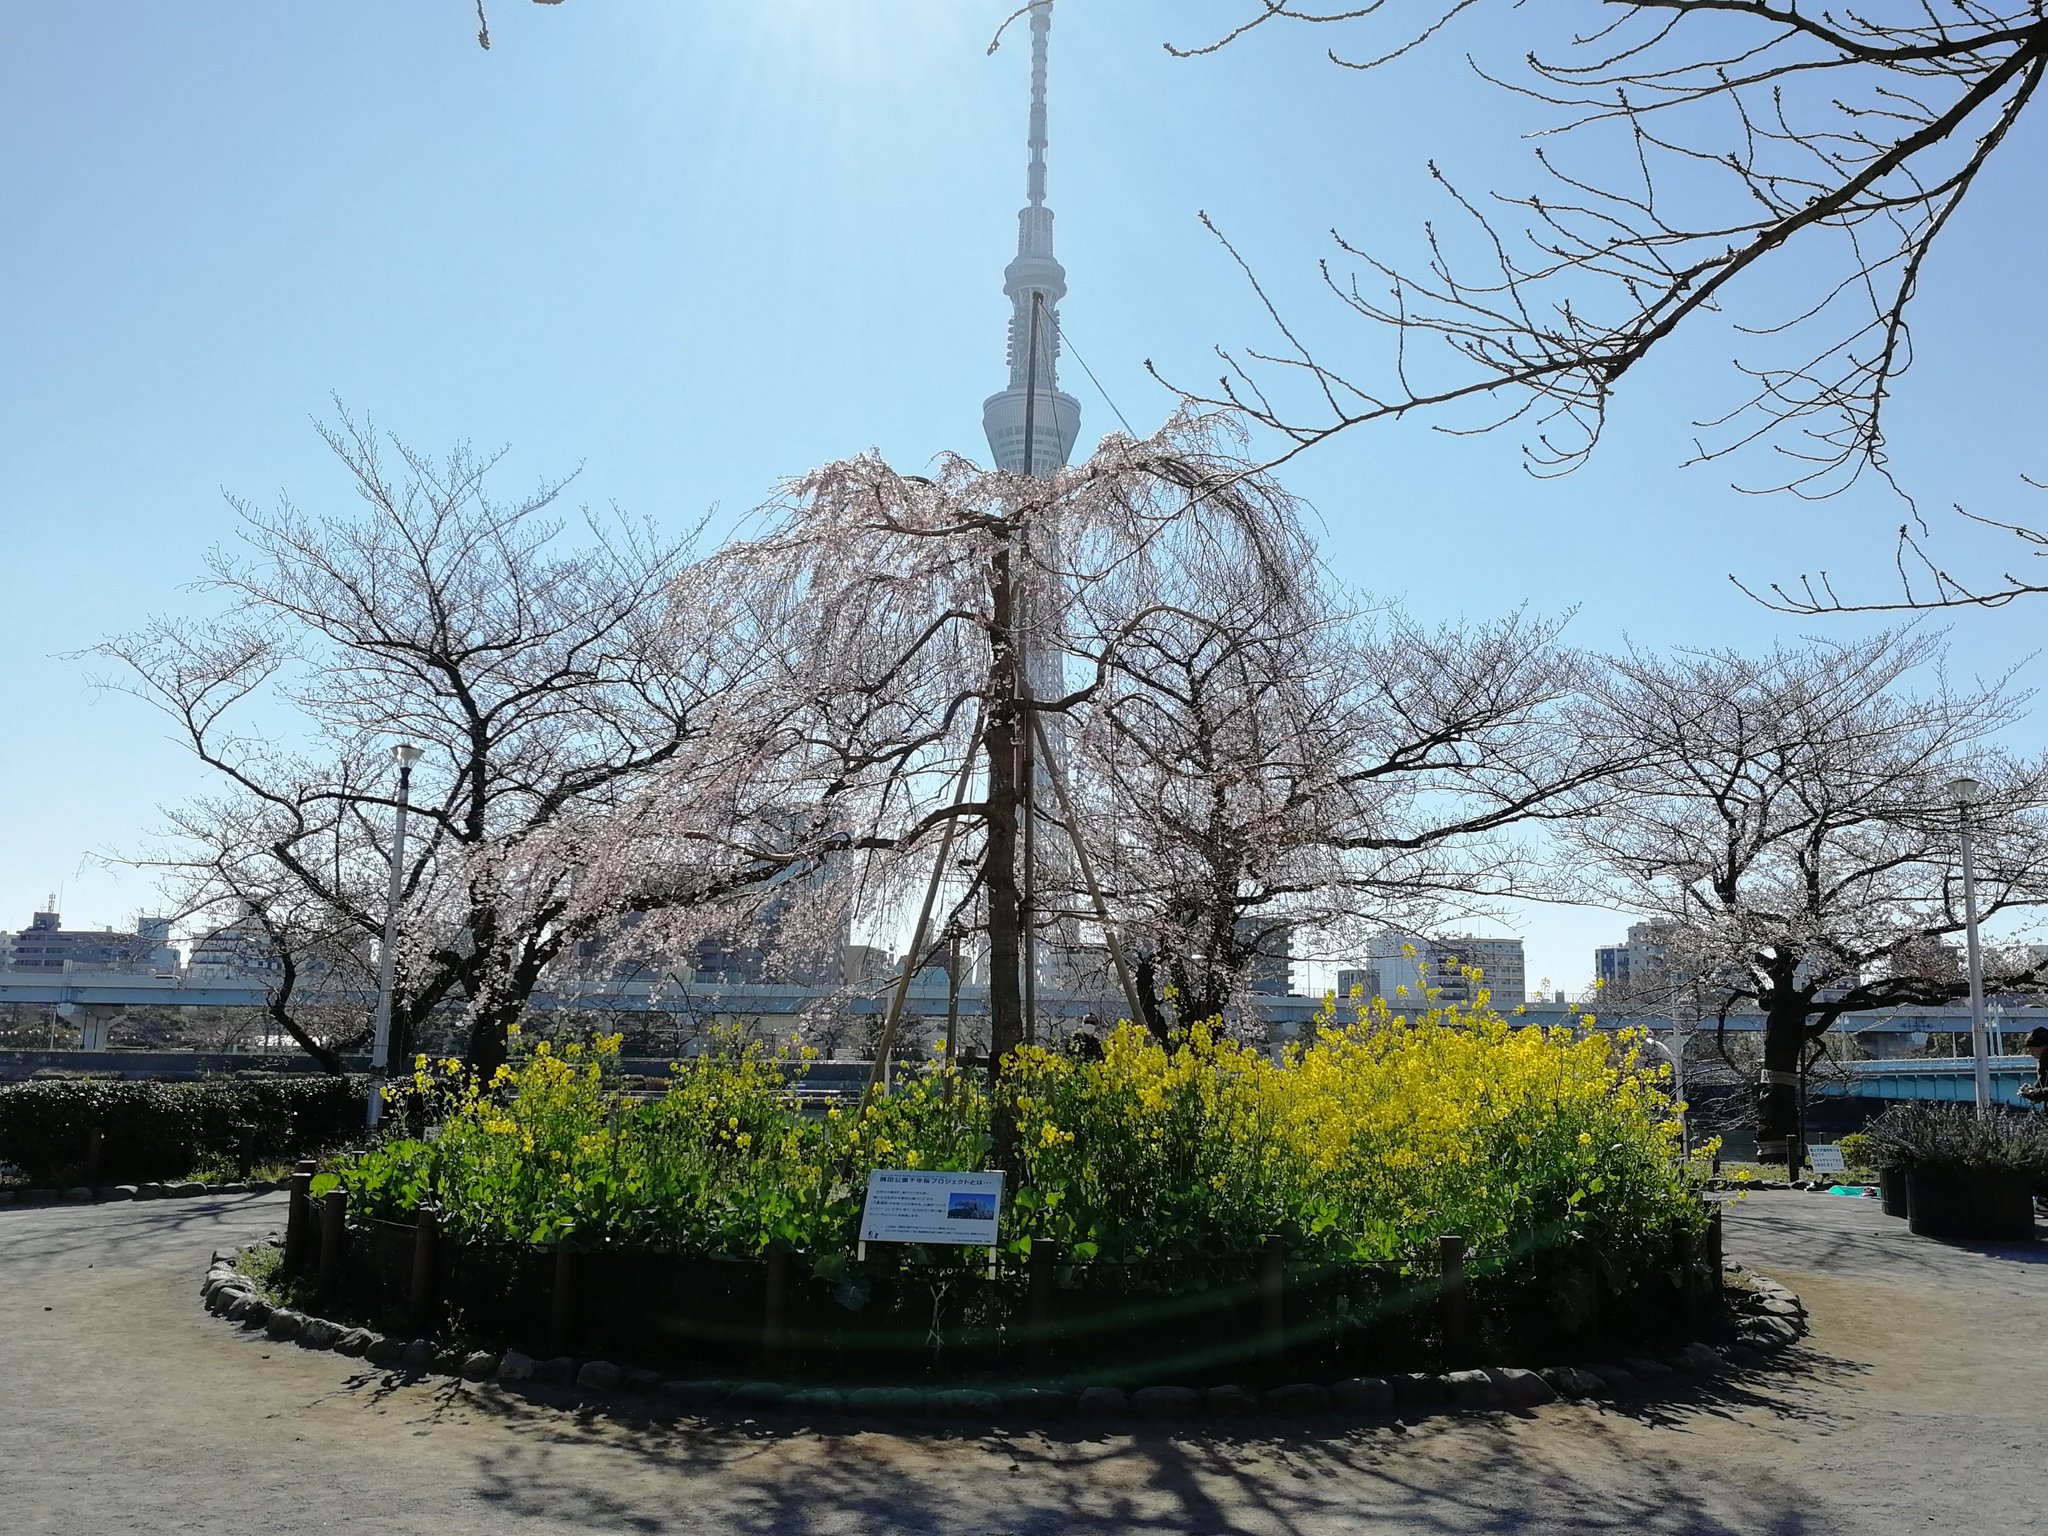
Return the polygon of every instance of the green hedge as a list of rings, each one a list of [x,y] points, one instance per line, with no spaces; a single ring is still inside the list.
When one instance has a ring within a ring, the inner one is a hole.
[[[90,1131],[97,1125],[102,1132],[98,1181],[105,1184],[178,1178],[212,1157],[232,1162],[240,1155],[246,1127],[257,1162],[287,1160],[337,1146],[361,1131],[367,1082],[363,1078],[247,1072],[185,1082],[102,1080],[40,1080],[0,1087],[0,1162],[20,1167],[34,1183],[82,1179]]]

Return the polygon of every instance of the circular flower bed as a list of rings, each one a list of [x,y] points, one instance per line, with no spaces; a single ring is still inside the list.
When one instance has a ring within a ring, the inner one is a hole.
[[[366,1287],[401,1295],[419,1209],[437,1207],[448,1299],[518,1337],[559,1322],[564,1307],[600,1338],[626,1329],[657,1354],[703,1358],[760,1347],[764,1322],[799,1368],[819,1375],[999,1371],[1114,1377],[1169,1361],[1190,1377],[1216,1374],[1263,1348],[1331,1377],[1390,1362],[1496,1357],[1680,1327],[1713,1277],[1696,1174],[1678,1163],[1676,1110],[1630,1030],[1611,1035],[1517,1025],[1482,1008],[1397,1018],[1383,1004],[1322,1026],[1276,1061],[1199,1027],[1171,1049],[1129,1024],[1111,1034],[1096,1062],[1028,1048],[1002,1078],[1020,1132],[995,1266],[978,1250],[856,1248],[859,1209],[871,1168],[977,1169],[990,1154],[991,1103],[983,1082],[936,1066],[907,1076],[865,1109],[807,1113],[788,1090],[804,1059],[740,1044],[681,1063],[658,1098],[631,1098],[607,1081],[617,1041],[523,1048],[492,1084],[464,1081],[454,1063],[418,1062],[406,1110],[433,1124],[425,1136],[395,1136],[339,1161],[314,1190],[341,1187],[363,1238],[352,1271]],[[564,1250],[576,1259],[580,1302],[564,1302]]]

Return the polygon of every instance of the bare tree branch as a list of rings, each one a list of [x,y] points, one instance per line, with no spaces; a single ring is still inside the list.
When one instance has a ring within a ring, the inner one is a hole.
[[[1344,271],[1325,261],[1322,281],[1343,314],[1391,332],[1394,349],[1378,383],[1308,343],[1221,233],[1285,346],[1224,355],[1225,374],[1191,399],[1238,408],[1283,440],[1274,463],[1366,423],[1424,413],[1448,431],[1522,430],[1532,473],[1568,473],[1594,451],[1622,380],[1675,335],[1727,323],[1745,340],[1738,392],[1702,414],[1696,464],[1759,451],[1775,466],[1747,487],[1826,497],[1871,470],[1893,485],[1884,432],[1891,397],[1912,359],[1911,317],[1927,263],[2032,104],[2048,68],[2048,10],[2040,0],[1934,6],[1910,0],[1820,12],[1781,0],[1573,0],[1585,23],[1509,75],[1481,75],[1554,115],[1535,152],[1542,190],[1473,198],[1431,166],[1457,217],[1427,230],[1428,262],[1412,271],[1337,235]],[[1369,39],[1361,56],[1329,55],[1346,68],[1373,70],[1430,43],[1455,20],[1475,21],[1487,0],[1327,8],[1253,0],[1249,17],[1221,37],[1172,52],[1207,55],[1271,24],[1317,24]],[[1765,598],[1788,612],[1997,605],[2045,585],[2019,576],[1968,582],[1939,567],[1922,547],[1923,530],[1901,533],[1897,600],[1843,602],[1823,575]],[[2013,520],[1978,518],[2038,546],[2038,532]],[[1583,170],[1562,157],[1574,145],[1589,151]]]

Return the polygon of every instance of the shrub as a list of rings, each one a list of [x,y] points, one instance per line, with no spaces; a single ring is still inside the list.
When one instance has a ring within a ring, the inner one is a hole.
[[[1431,1268],[1439,1234],[1458,1232],[1482,1262],[1545,1270],[1599,1268],[1618,1284],[1667,1259],[1679,1228],[1701,1229],[1706,1215],[1675,1158],[1679,1126],[1659,1082],[1669,1071],[1638,1061],[1635,1030],[1608,1035],[1518,1026],[1484,1009],[1434,1011],[1414,1021],[1393,1015],[1382,1000],[1341,1024],[1332,1013],[1279,1063],[1199,1030],[1171,1052],[1134,1028],[1114,1033],[1099,1064],[1028,1052],[1020,1072],[1027,1158],[1026,1222],[1085,1254],[1153,1262],[1179,1285],[1242,1270],[1267,1233],[1286,1235],[1291,1252],[1335,1264]]]
[[[96,1126],[103,1132],[98,1176],[105,1183],[168,1179],[185,1175],[208,1160],[236,1161],[247,1129],[257,1161],[288,1159],[335,1147],[362,1129],[365,1083],[362,1078],[248,1072],[183,1082],[70,1079],[42,1080],[0,1087],[0,1161],[18,1165],[32,1180],[49,1183],[82,1175],[90,1131]]]
[[[1972,1105],[1937,1103],[1902,1103],[1889,1107],[1866,1126],[1867,1155],[1876,1166],[1887,1168],[1932,1167],[1958,1171],[2013,1170],[2037,1180],[2048,1178],[2048,1115],[1997,1106],[1981,1116]]]
[[[804,1058],[729,1037],[711,1052],[675,1066],[665,1094],[647,1103],[629,1098],[611,1078],[620,1037],[563,1045],[525,1044],[514,1031],[515,1058],[486,1090],[464,1076],[459,1061],[418,1058],[409,1094],[437,1127],[431,1140],[397,1137],[344,1161],[337,1170],[356,1212],[407,1220],[425,1198],[439,1201],[445,1231],[479,1241],[635,1248],[723,1257],[753,1257],[778,1238],[815,1261],[847,1247],[872,1165],[977,1168],[988,1149],[986,1102],[965,1079],[936,1070],[914,1074],[872,1107],[861,1129],[839,1108],[819,1120],[800,1114],[787,1091]]]
[[[1880,1170],[1870,1137],[1863,1132],[1844,1134],[1838,1144],[1843,1157],[1845,1170],[1850,1176],[1866,1180],[1874,1179]]]

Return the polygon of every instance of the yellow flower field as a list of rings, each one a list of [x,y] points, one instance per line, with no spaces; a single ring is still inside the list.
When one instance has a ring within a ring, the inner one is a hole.
[[[1284,1235],[1294,1256],[1336,1265],[1424,1267],[1443,1233],[1461,1234],[1481,1268],[1604,1270],[1618,1285],[1666,1260],[1674,1239],[1706,1222],[1693,1175],[1678,1163],[1678,1119],[1658,1068],[1642,1062],[1635,1033],[1529,1027],[1480,1008],[1396,1015],[1384,1004],[1325,1013],[1311,1036],[1273,1059],[1198,1026],[1173,1050],[1128,1023],[1110,1034],[1099,1062],[1034,1048],[1019,1052],[1006,1079],[1020,1133],[1003,1231],[1013,1259],[1041,1241],[1130,1288],[1174,1289],[1241,1274],[1270,1233]],[[487,1086],[466,1081],[453,1063],[420,1062],[407,1101],[438,1124],[424,1139],[395,1136],[345,1161],[338,1171],[360,1211],[400,1218],[431,1197],[453,1233],[477,1240],[590,1245],[746,1257],[781,1239],[814,1274],[843,1271],[871,1167],[980,1168],[990,1153],[990,1107],[984,1084],[934,1067],[905,1075],[863,1113],[803,1114],[786,1088],[805,1068],[802,1055],[736,1044],[677,1065],[661,1097],[635,1101],[610,1085],[616,1037],[585,1045],[534,1043]]]

